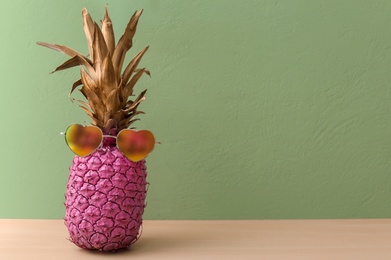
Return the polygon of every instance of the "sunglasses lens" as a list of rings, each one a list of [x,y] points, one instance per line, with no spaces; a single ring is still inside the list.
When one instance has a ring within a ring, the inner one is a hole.
[[[117,144],[120,151],[130,160],[134,162],[140,161],[146,157],[153,150],[155,143],[155,139],[153,135],[150,131],[144,130],[139,131],[135,131],[128,129],[120,131],[117,137]]]
[[[90,154],[98,148],[102,141],[102,134],[101,130],[97,127],[93,126],[89,126],[85,127],[79,124],[75,124],[68,127],[65,133],[65,137],[67,144],[72,151],[77,155],[82,157]]]

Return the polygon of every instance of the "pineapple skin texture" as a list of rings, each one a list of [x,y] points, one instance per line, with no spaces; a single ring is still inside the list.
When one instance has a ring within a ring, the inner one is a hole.
[[[136,241],[140,235],[140,228],[142,224],[142,217],[144,210],[147,184],[146,179],[147,174],[145,160],[140,161],[136,163],[129,160],[114,146],[106,146],[85,157],[75,156],[70,171],[65,198],[66,214],[64,220],[69,232],[71,242],[84,249],[93,249],[103,251],[115,251],[126,248]]]

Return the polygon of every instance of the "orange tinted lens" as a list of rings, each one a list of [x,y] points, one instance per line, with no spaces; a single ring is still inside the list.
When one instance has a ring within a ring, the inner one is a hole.
[[[152,133],[146,130],[136,131],[127,129],[120,131],[117,137],[117,145],[120,151],[130,160],[134,162],[139,161],[143,159],[153,150],[155,143],[155,139]]]
[[[97,127],[93,126],[89,126],[85,127],[79,124],[75,124],[68,127],[65,133],[65,137],[67,144],[72,151],[77,155],[82,157],[90,154],[98,148],[102,141],[102,131]]]

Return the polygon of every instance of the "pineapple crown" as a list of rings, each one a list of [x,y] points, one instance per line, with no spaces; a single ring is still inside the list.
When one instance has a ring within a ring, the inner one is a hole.
[[[89,51],[89,58],[70,48],[62,45],[39,42],[37,44],[63,53],[71,57],[52,72],[54,72],[78,66],[80,66],[80,72],[81,78],[74,83],[69,94],[70,96],[75,89],[81,86],[80,91],[85,98],[87,102],[80,100],[72,99],[80,103],[79,105],[92,120],[92,125],[98,126],[106,133],[114,130],[119,131],[126,128],[139,119],[135,119],[135,116],[145,113],[137,109],[140,103],[145,100],[145,94],[147,90],[142,91],[133,101],[128,98],[133,96],[133,90],[135,85],[144,73],[150,76],[150,72],[145,68],[137,68],[143,56],[148,49],[148,46],[139,52],[129,63],[122,72],[123,65],[126,54],[133,44],[133,38],[136,32],[138,22],[143,10],[134,13],[127,25],[125,31],[116,46],[112,23],[106,6],[104,18],[101,22],[101,29],[97,23],[93,21],[87,10],[83,8],[82,13],[84,29]]]

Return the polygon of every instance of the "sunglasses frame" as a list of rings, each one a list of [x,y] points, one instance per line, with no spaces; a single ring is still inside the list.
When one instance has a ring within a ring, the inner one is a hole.
[[[75,153],[70,147],[67,140],[66,135],[67,132],[70,127],[74,125],[78,125],[83,127],[83,128],[88,126],[84,126],[80,124],[72,124],[70,125],[69,125],[65,131],[66,132],[60,132],[61,135],[64,135],[64,138],[67,145],[70,150],[76,155],[80,157],[85,157],[90,155],[95,152],[100,148],[102,148],[102,143],[103,145],[104,138],[112,138],[116,139],[116,147],[121,153],[124,156],[129,160],[133,162],[134,162],[125,155],[121,150],[118,145],[118,136],[122,131],[127,130],[131,130],[129,129],[122,129],[122,130],[118,132],[117,136],[103,134],[103,132],[99,127],[92,125],[87,127],[92,127],[93,127],[97,129],[101,132],[102,139],[99,145],[91,152],[83,156],[81,156]],[[153,150],[155,146],[153,146],[152,150],[142,159],[140,161],[146,158]],[[160,142],[156,142],[154,143],[159,143],[160,145]]]

